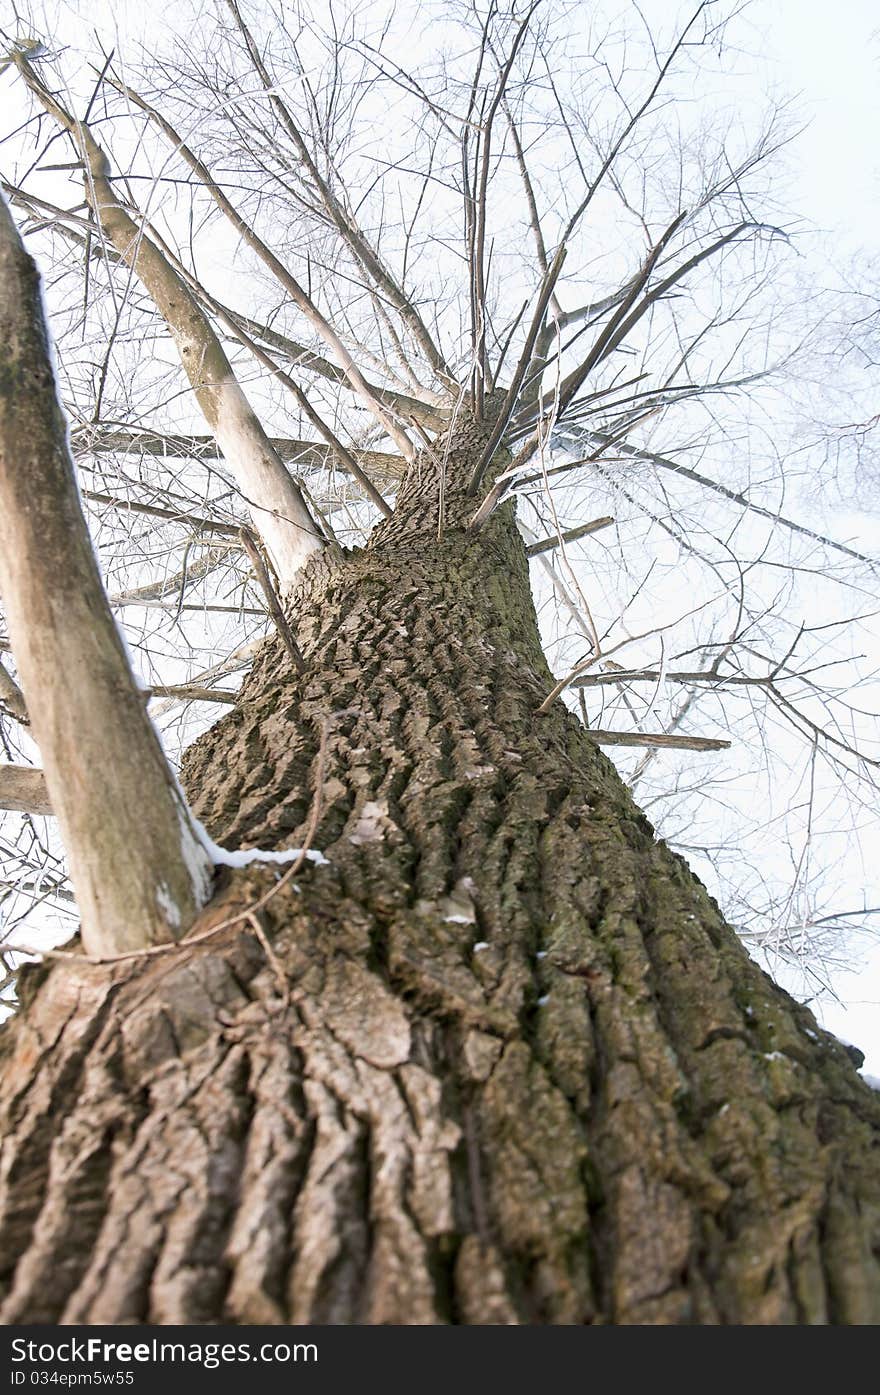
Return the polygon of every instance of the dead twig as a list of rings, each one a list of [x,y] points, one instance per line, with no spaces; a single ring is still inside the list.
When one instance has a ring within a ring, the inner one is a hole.
[[[279,599],[267,567],[255,537],[247,528],[240,528],[239,535],[242,545],[249,559],[266,598],[268,608],[273,621],[286,647],[297,672],[301,673],[305,672],[305,663]]]

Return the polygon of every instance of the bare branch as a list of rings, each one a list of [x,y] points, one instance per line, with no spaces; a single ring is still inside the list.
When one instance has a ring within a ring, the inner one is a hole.
[[[206,688],[194,683],[178,685],[158,685],[152,688],[144,696],[167,699],[177,699],[231,705],[235,705],[239,699],[239,693],[230,690]]]
[[[190,564],[186,559],[183,567],[176,573],[161,580],[115,594],[109,598],[110,604],[115,606],[136,605],[144,602],[172,598],[181,599],[188,585],[203,578],[209,574],[228,557],[229,546],[225,544],[219,547],[208,547],[202,556]]]
[[[0,199],[0,318],[7,330],[0,349],[0,590],[34,735],[41,750],[50,800],[58,815],[82,919],[84,941],[92,952],[112,952],[167,941],[187,928],[211,891],[211,866],[144,707],[104,593],[80,504],[50,361],[37,270],[24,249],[7,205]]]
[[[553,535],[527,545],[526,554],[530,557],[552,550],[563,544],[576,541],[613,524],[615,520],[609,516],[605,516],[557,535]]]
[[[242,238],[256,253],[290,295],[301,311],[338,359],[341,367],[368,409],[406,457],[411,458],[413,454],[412,442],[375,395],[336,331],[298,281],[240,214],[211,175],[207,167],[190,149],[159,111],[122,83],[114,83],[128,99],[147,113],[159,127],[181,157],[197,176],[223,213]]]
[[[502,439],[515,406],[521,386],[531,361],[533,348],[544,321],[546,310],[566,257],[566,250],[563,245],[558,250],[550,267],[544,277],[533,316],[520,358],[500,408],[499,415],[469,484],[469,493],[475,493]]]
[[[133,451],[163,457],[222,458],[223,454],[214,437],[161,432],[148,429],[119,429],[102,426],[76,428],[70,433],[75,453],[109,453]],[[273,449],[282,461],[306,468],[328,468],[339,461],[331,445],[299,439],[274,437],[268,438]],[[401,457],[376,451],[353,450],[347,453],[355,456],[363,470],[383,481],[399,481],[405,472],[406,463]],[[230,525],[236,534],[240,525]]]
[[[228,307],[207,291],[179,259],[154,228],[149,228],[149,234],[198,302],[280,352],[298,366],[327,380],[355,391],[354,385],[340,366],[275,329]],[[5,181],[0,181],[0,187],[14,205],[30,213],[35,209],[44,215],[38,226],[45,223],[86,251],[86,269],[90,258],[125,264],[124,260],[112,246],[102,245],[92,238],[92,224],[75,213],[41,199]],[[379,401],[404,419],[415,418],[430,429],[441,430],[448,424],[449,410],[442,395],[419,387],[416,395],[367,381],[368,390]]]
[[[82,489],[80,492],[82,497],[92,502],[108,506],[123,513],[130,512],[186,525],[199,532],[212,531],[233,538],[237,538],[239,531],[238,525],[226,523],[155,505],[151,505],[90,490]]]
[[[880,567],[880,559],[851,548],[792,520],[780,513],[755,503],[741,492],[732,489],[690,468],[651,451],[629,445],[599,432],[590,431],[587,437],[599,443],[602,449],[610,447],[621,454],[634,459],[650,463],[688,479],[725,497],[751,512],[766,518],[792,532],[799,534],[872,567]]]
[[[319,194],[323,206],[356,259],[395,308],[439,380],[452,390],[458,391],[454,376],[413,303],[393,277],[352,216],[335,196],[327,181],[323,178],[289,109],[282,100],[235,0],[226,1],[247,48],[249,56],[282,123]]]
[[[218,339],[182,281],[155,244],[123,208],[112,189],[107,159],[86,125],[74,119],[40,81],[26,60],[17,55],[15,61],[29,88],[45,108],[74,139],[87,165],[87,194],[102,230],[124,261],[137,273],[159,309],[177,344],[181,360],[201,408],[218,443],[238,471],[243,490],[257,516],[254,522],[266,540],[282,584],[290,584],[306,557],[323,546],[323,537],[298,487],[275,452],[236,379]]]
[[[732,742],[721,739],[673,735],[666,733],[621,732],[591,728],[587,728],[588,735],[599,745],[663,748],[702,751],[716,751],[730,748]]]
[[[620,135],[613,143],[596,176],[591,182],[583,199],[572,214],[565,231],[564,240],[568,240],[582,217],[636,126],[651,106],[665,79],[686,41],[689,33],[700,16],[713,0],[702,0],[681,32],[664,63],[660,66],[657,78],[643,101],[630,118]]]
[[[488,111],[481,124],[480,137],[480,162],[474,202],[474,232],[471,271],[473,279],[473,303],[477,311],[473,332],[476,354],[473,377],[473,399],[477,420],[482,417],[482,397],[487,374],[485,336],[486,326],[485,241],[487,218],[487,196],[494,120],[504,95],[517,53],[540,0],[534,0],[517,29],[506,61],[500,72]],[[546,298],[552,293],[552,283]]]
[[[383,516],[391,517],[393,512],[367,474],[314,407],[297,382],[275,363],[273,359],[242,330],[234,326],[232,320],[227,320],[235,333],[261,363],[291,391],[300,407],[327,443],[337,464],[347,473],[356,479]]]

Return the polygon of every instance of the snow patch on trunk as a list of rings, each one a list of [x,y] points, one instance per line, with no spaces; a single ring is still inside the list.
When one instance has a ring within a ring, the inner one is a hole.
[[[203,907],[210,899],[213,889],[214,862],[210,850],[205,844],[203,836],[204,831],[200,823],[191,812],[176,776],[169,765],[169,770],[175,785],[176,802],[181,834],[180,841],[182,858],[190,879],[195,903],[199,907]]]
[[[222,865],[239,868],[255,863],[272,863],[285,864],[293,862],[301,857],[320,865],[329,865],[329,859],[319,850],[295,848],[282,850],[244,849],[233,851],[212,843],[211,848],[215,865]]]
[[[163,882],[159,886],[156,893],[157,904],[168,925],[173,929],[179,929],[182,922],[181,912],[167,885]]]

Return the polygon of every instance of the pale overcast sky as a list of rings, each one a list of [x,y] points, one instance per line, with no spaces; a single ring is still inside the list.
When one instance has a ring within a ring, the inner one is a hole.
[[[757,29],[765,31],[768,42],[767,57],[778,72],[781,89],[802,94],[801,105],[810,123],[794,150],[802,212],[821,227],[838,230],[852,249],[880,246],[880,221],[877,216],[880,193],[880,159],[877,142],[880,131],[880,9],[875,0],[840,0],[832,6],[825,0],[754,0],[748,11]]]
[[[850,255],[862,250],[880,252],[880,36],[880,9],[875,0],[840,0],[833,6],[825,0],[754,0],[748,11],[757,31],[766,34],[767,46],[763,70],[777,73],[780,90],[800,95],[799,106],[809,124],[790,153],[797,178],[793,191],[798,210],[813,223],[833,234],[830,244],[836,254]],[[857,972],[839,976],[835,985],[845,1003],[815,1005],[825,1025],[866,1052],[865,1072],[880,1078],[880,944],[874,944]],[[872,889],[853,887],[853,905],[859,906],[863,892]]]

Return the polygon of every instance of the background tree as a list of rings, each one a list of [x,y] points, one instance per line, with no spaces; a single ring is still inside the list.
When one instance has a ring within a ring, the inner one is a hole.
[[[33,271],[9,217],[3,222],[3,296],[12,327],[3,370],[4,601],[15,663],[2,688],[10,722],[32,722],[47,777],[12,771],[11,808],[55,809],[65,833],[84,944],[24,981],[24,1009],[4,1037],[2,1205],[4,1320],[866,1322],[878,1316],[877,1103],[840,1046],[753,963],[702,887],[641,814],[600,745],[636,747],[628,783],[663,804],[693,773],[657,773],[657,752],[726,750],[736,732],[789,733],[779,753],[808,809],[799,875],[808,875],[814,812],[833,775],[865,802],[876,759],[860,740],[850,656],[837,651],[843,618],[792,619],[801,568],[812,593],[871,576],[871,557],[791,514],[750,480],[765,375],[797,352],[780,287],[787,237],[763,172],[787,137],[778,112],[749,145],[676,101],[723,48],[720,6],[700,4],[674,34],[645,31],[640,13],[586,33],[580,6],[445,10],[420,41],[392,15],[347,10],[324,35],[311,14],[247,14],[231,0],[139,70],[125,54],[101,53],[84,91],[82,67],[9,33],[7,74],[34,104],[23,130],[33,152],[3,187],[50,264],[60,384],[113,606],[137,610],[151,696],[229,708],[185,753],[186,808],[152,733],[92,565],[46,358]],[[541,643],[534,603],[560,605]],[[846,664],[839,693],[816,671]],[[67,890],[30,871],[38,897]],[[219,869],[208,905],[205,862]]]

